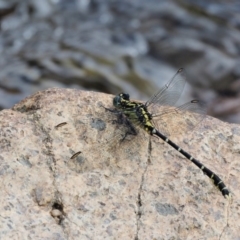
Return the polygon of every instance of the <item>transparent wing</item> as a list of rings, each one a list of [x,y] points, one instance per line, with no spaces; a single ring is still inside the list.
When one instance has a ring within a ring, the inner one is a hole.
[[[185,72],[183,68],[180,68],[171,80],[166,84],[164,88],[163,88],[155,94],[147,101],[145,105],[148,107],[151,105],[158,104],[165,106],[167,105],[172,106],[177,102],[181,95],[181,94],[183,91],[186,80],[186,76]]]
[[[188,131],[194,131],[197,126],[201,123],[206,116],[206,105],[202,102],[197,100],[193,100],[191,101],[186,103],[178,107],[160,106],[157,114],[153,114],[153,121],[156,126],[156,128],[164,134],[164,135],[169,136],[174,136],[181,135],[187,132]]]

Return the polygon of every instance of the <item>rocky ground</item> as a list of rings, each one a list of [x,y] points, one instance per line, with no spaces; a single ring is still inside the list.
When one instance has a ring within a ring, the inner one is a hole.
[[[232,202],[225,199],[209,178],[191,163],[168,145],[153,137],[151,139],[143,132],[133,138],[120,142],[122,131],[121,126],[111,121],[117,117],[100,106],[111,107],[112,95],[67,89],[50,89],[36,94],[20,102],[12,108],[0,112],[0,239],[7,240],[29,239],[40,240],[84,240],[90,239],[99,240],[103,239],[146,240],[176,239],[181,240],[191,239],[224,240],[240,238],[240,190],[239,175],[240,129],[238,125],[226,123],[210,117],[206,118],[199,127],[201,131],[187,136],[171,136],[174,141],[219,175],[232,193]],[[190,121],[192,116],[185,118]]]
[[[146,99],[174,75],[178,68],[183,67],[188,71],[188,79],[192,86],[184,95],[185,99],[196,98],[207,101],[209,114],[233,122],[240,122],[239,111],[240,68],[239,59],[240,34],[239,1],[196,1],[168,0],[164,1],[154,0],[149,1],[139,0],[130,1],[74,0],[69,1],[59,0],[0,0],[1,33],[0,38],[0,108],[8,108],[25,97],[37,91],[52,87],[58,87],[79,88],[117,94],[121,91],[129,92],[134,98]]]

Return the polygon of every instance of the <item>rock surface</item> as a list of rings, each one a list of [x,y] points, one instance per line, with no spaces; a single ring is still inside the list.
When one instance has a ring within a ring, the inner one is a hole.
[[[207,177],[198,169],[169,146],[156,138],[151,138],[143,132],[138,136],[119,143],[121,127],[113,123],[114,115],[100,106],[112,107],[112,96],[100,93],[63,89],[49,89],[26,98],[11,109],[0,111],[0,185],[0,239],[63,239],[179,239],[223,239],[240,239],[240,185],[239,177],[240,127],[207,117],[193,134],[171,138],[212,170],[219,174],[233,193],[233,200],[230,202],[224,198]]]

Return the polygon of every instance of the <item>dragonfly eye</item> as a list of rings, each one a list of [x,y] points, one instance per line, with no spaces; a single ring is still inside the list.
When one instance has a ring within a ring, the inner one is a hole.
[[[130,99],[130,98],[129,94],[125,93],[122,93],[118,95],[122,97],[121,98],[127,101],[131,100]]]
[[[114,97],[113,101],[113,105],[116,107],[121,107],[123,103],[124,102],[129,101],[130,97],[129,94],[124,93],[120,93],[120,94]]]

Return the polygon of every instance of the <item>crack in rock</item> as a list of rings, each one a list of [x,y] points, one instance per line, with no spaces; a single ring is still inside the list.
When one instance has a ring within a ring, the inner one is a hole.
[[[227,219],[226,224],[223,228],[221,233],[219,237],[219,240],[221,240],[224,232],[225,230],[229,225],[229,217],[230,207],[232,200],[231,198],[229,201],[229,203],[227,209]]]
[[[139,188],[137,202],[137,211],[136,215],[137,221],[137,230],[135,238],[135,240],[139,240],[138,234],[140,229],[140,224],[142,213],[142,198],[141,196],[144,182],[146,173],[148,169],[149,163],[151,162],[150,160],[152,147],[151,143],[151,139],[149,139],[148,150],[148,154],[146,166],[142,174],[141,181]]]

